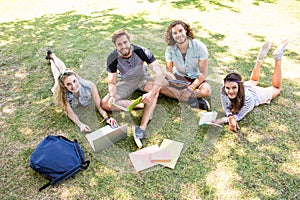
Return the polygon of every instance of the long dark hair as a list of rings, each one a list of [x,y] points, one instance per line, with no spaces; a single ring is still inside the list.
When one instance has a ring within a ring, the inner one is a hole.
[[[232,99],[230,99],[231,104],[230,108],[232,113],[236,114],[237,113],[239,112],[244,105],[245,101],[245,93],[244,86],[243,84],[241,75],[237,74],[239,73],[231,72],[233,73],[229,73],[224,79],[224,85],[226,81],[227,82],[236,82],[238,85],[238,92],[236,98]],[[225,90],[225,86],[223,86],[222,91],[223,94],[226,95],[227,95]]]
[[[173,21],[168,27],[165,33],[165,41],[169,47],[170,46],[171,46],[175,44],[176,43],[172,35],[172,28],[179,24],[185,29],[187,37],[191,39],[194,39],[194,35],[193,30],[190,26],[190,25],[180,20],[175,20],[177,21]]]

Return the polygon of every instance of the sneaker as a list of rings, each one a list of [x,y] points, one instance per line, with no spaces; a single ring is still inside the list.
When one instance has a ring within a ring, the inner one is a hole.
[[[46,60],[50,60],[51,59],[50,54],[52,54],[52,51],[50,50],[47,51],[47,56],[45,58]]]
[[[257,57],[257,61],[260,62],[263,60],[271,48],[272,47],[272,43],[269,41],[267,41],[260,50],[260,51]]]
[[[51,89],[51,91],[54,95],[55,91],[55,89],[54,85]]]
[[[188,99],[188,103],[191,107],[196,108],[198,108],[202,110],[210,110],[210,106],[208,101],[206,99],[202,98],[195,98],[191,97]]]
[[[282,57],[286,47],[289,42],[289,40],[287,39],[285,40],[274,50],[273,55],[275,59],[276,60],[282,59],[280,58]]]
[[[132,127],[134,140],[136,144],[139,147],[137,148],[142,148],[142,139],[145,138],[146,138],[145,130],[143,130],[138,126],[134,126]]]

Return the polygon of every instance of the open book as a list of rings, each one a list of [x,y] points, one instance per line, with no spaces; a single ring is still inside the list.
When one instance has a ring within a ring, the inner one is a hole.
[[[214,119],[215,121],[217,117],[217,113],[216,111],[212,111],[210,112],[201,112],[200,115],[199,125],[201,126],[202,125],[211,125],[215,126],[222,127],[220,124],[214,123],[213,124]]]
[[[124,111],[128,112],[133,110],[133,108],[141,102],[142,98],[142,96],[139,97],[132,102],[127,108],[122,106],[115,103],[109,102],[111,105],[123,111]]]

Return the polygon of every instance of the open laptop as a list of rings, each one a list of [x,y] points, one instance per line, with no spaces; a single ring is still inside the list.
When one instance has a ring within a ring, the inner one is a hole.
[[[97,130],[93,132],[86,135],[86,137],[92,148],[95,152],[98,152],[121,140],[127,137],[127,124],[114,128],[112,128],[108,125]]]

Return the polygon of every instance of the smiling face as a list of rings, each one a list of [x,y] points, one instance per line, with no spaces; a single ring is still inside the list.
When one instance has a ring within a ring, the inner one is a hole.
[[[63,81],[63,85],[64,85],[66,89],[72,93],[77,93],[79,90],[79,83],[77,78],[74,74],[70,74],[72,75],[65,76]]]
[[[124,57],[130,57],[131,55],[131,48],[129,39],[125,36],[127,35],[123,35],[119,37],[115,40],[115,46],[118,52]]]
[[[174,40],[177,44],[183,44],[187,39],[186,31],[182,25],[180,24],[178,24],[171,29],[172,35],[172,36]]]
[[[231,100],[232,99],[236,98],[239,90],[239,87],[237,82],[225,82],[224,84],[225,92],[228,96]]]

